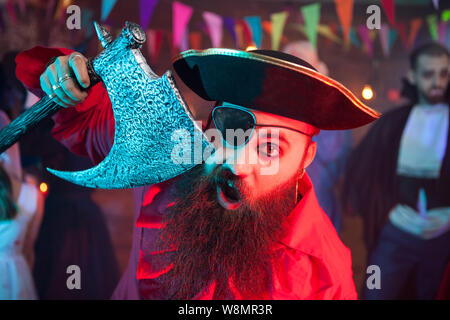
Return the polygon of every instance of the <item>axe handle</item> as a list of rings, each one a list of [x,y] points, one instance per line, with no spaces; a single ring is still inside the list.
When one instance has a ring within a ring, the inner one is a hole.
[[[56,103],[47,96],[45,96],[14,120],[7,126],[0,131],[0,155],[15,143],[32,128],[44,119],[51,116],[63,107]],[[89,59],[87,63],[88,72],[90,79],[90,88],[101,80],[95,72],[92,65],[92,59]]]
[[[36,103],[30,108],[19,116],[14,120],[7,126],[0,131],[0,154],[7,150],[10,147],[32,128],[44,119],[52,115],[58,111],[62,107],[51,100],[50,100],[48,96],[45,96]]]

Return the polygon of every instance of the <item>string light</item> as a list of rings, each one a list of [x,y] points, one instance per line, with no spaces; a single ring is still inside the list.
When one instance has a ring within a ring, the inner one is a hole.
[[[374,93],[370,85],[365,85],[362,91],[362,97],[366,100],[371,100],[373,98],[374,94]]]
[[[39,188],[42,193],[46,193],[48,190],[48,185],[44,182],[42,182],[39,187]]]

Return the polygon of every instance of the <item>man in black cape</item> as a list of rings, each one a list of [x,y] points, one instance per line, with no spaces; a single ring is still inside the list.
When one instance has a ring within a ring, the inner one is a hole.
[[[450,149],[448,142],[449,66],[449,54],[446,48],[436,43],[430,43],[417,48],[410,56],[411,68],[408,75],[408,80],[404,80],[403,96],[408,97],[409,103],[384,114],[373,126],[367,135],[354,151],[349,160],[343,191],[344,204],[348,210],[361,214],[364,222],[364,236],[368,251],[368,264],[380,266],[381,278],[381,288],[370,289],[365,286],[365,299],[392,299],[405,298],[434,299],[449,259],[450,237],[449,227],[450,187]]]

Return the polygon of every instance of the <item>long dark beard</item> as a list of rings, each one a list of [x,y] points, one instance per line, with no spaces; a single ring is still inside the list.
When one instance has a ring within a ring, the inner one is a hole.
[[[202,166],[198,166],[187,173],[177,183],[175,189],[176,203],[166,211],[166,227],[162,230],[158,244],[159,248],[164,249],[168,246],[178,248],[169,257],[174,266],[163,278],[163,286],[171,299],[191,299],[215,280],[216,284],[214,299],[228,299],[233,297],[228,286],[229,277],[243,298],[262,298],[269,288],[271,281],[271,261],[273,257],[272,246],[281,237],[284,218],[291,212],[295,205],[294,201],[296,177],[257,201],[250,201],[244,198],[240,207],[233,211],[225,210],[217,201],[216,179],[222,172],[218,166],[210,175],[204,175]],[[243,196],[250,194],[238,179],[235,184]]]

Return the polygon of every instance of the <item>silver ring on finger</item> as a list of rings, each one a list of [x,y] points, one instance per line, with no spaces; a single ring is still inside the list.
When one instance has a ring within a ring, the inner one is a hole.
[[[55,91],[60,88],[62,87],[58,84],[54,84],[56,85],[52,85],[53,92],[54,91]]]
[[[72,79],[73,78],[69,75],[67,74],[63,76],[58,79],[58,84],[62,85],[65,81]]]
[[[77,57],[83,58],[84,57],[80,54],[71,54],[70,59],[73,60]]]

